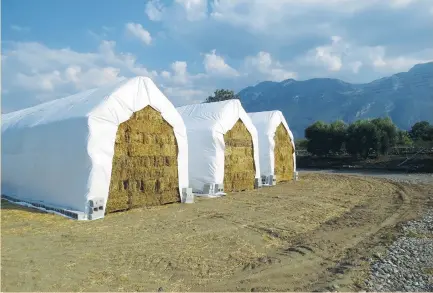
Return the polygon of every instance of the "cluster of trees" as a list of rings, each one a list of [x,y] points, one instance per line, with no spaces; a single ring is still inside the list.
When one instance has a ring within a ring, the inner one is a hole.
[[[366,158],[372,154],[381,155],[386,155],[392,147],[399,145],[408,146],[415,144],[433,145],[433,126],[425,121],[415,123],[412,127],[410,131],[399,130],[395,125],[390,118],[378,118],[369,120],[359,120],[349,125],[339,120],[329,124],[319,121],[306,128],[305,133],[306,141],[300,143],[305,145],[308,152],[314,155],[322,156],[330,154],[339,154],[346,152],[351,155]]]
[[[297,149],[306,149],[310,154],[321,156],[332,154],[348,153],[354,156],[365,158],[373,154],[378,155],[386,155],[394,147],[398,145],[403,146],[409,146],[413,145],[429,147],[433,147],[433,125],[425,121],[415,123],[412,127],[410,131],[399,130],[395,125],[390,118],[378,118],[367,120],[359,120],[349,125],[340,120],[328,124],[320,121],[316,122],[308,127],[305,131],[306,140],[297,141]],[[209,96],[203,103],[208,103],[217,102],[234,99],[241,99],[233,91],[225,89],[217,89],[212,96]]]
[[[219,89],[215,91],[213,96],[209,96],[205,101],[204,103],[208,103],[217,102],[234,99],[240,99],[240,97],[234,93],[234,91],[223,89]]]

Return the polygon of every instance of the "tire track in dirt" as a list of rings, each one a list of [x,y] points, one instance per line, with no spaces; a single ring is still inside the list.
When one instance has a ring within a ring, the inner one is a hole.
[[[421,195],[425,188],[408,184],[394,184],[386,180],[346,175],[306,174],[299,181],[286,183],[252,192],[234,193],[219,199],[198,199],[195,205],[173,205],[156,208],[138,210],[107,217],[103,221],[84,223],[65,221],[49,215],[35,214],[10,208],[2,210],[2,264],[3,288],[7,291],[150,291],[162,288],[166,291],[308,291],[326,288],[330,282],[339,282],[361,272],[362,260],[377,244],[386,240],[387,234],[395,223],[413,214],[417,207],[425,204]],[[25,225],[26,231],[16,231],[17,222]],[[94,241],[96,232],[103,240],[102,250],[100,241]]]
[[[358,260],[354,252],[374,245],[374,238],[380,231],[397,224],[411,207],[411,199],[407,194],[412,191],[405,186],[385,180],[378,180],[382,184],[395,187],[397,191],[394,195],[384,198],[371,198],[367,203],[356,206],[339,218],[330,220],[314,231],[291,239],[287,239],[287,245],[271,253],[267,257],[270,261],[264,263],[260,261],[246,265],[238,275],[232,279],[231,285],[225,284],[225,290],[248,291],[311,291],[321,289],[325,289],[328,284],[358,266],[360,254]],[[376,179],[364,178],[358,178],[368,184],[367,193],[373,189],[377,183]],[[341,181],[350,182],[350,178],[345,178]],[[272,232],[274,237],[279,237],[276,233]]]

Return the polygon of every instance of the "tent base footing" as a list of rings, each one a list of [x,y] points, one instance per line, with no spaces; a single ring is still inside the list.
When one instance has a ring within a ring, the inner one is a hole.
[[[88,218],[86,214],[82,212],[76,211],[60,208],[55,207],[42,203],[35,202],[27,200],[20,199],[10,196],[5,195],[1,195],[1,198],[13,203],[23,206],[24,206],[47,212],[48,213],[53,213],[58,214],[62,216],[76,220],[87,220]]]

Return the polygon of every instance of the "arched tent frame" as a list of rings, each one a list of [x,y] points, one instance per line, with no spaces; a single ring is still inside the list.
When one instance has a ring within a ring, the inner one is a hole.
[[[230,130],[240,118],[251,135],[253,143],[253,149],[255,169],[255,178],[260,178],[259,145],[257,131],[250,118],[242,106],[239,100],[229,100],[221,102],[196,104],[179,107],[177,109],[183,119],[187,129],[189,153],[189,170],[190,186],[194,192],[202,192],[205,184],[222,184],[224,180],[224,163],[225,149],[224,134]]]
[[[2,193],[27,201],[47,204],[54,207],[88,214],[88,200],[100,198],[104,199],[104,211],[108,199],[116,133],[120,124],[130,119],[133,113],[149,106],[160,112],[163,118],[172,126],[178,145],[178,165],[179,193],[182,194],[182,189],[188,187],[188,144],[185,126],[181,117],[171,103],[148,77],[136,77],[120,81],[116,84],[86,91],[81,93],[8,114],[2,115]]]
[[[260,155],[260,159],[261,175],[266,176],[275,175],[275,163],[274,156],[275,142],[274,138],[278,126],[282,123],[285,128],[289,134],[291,141],[293,149],[293,163],[294,172],[296,172],[296,158],[294,137],[286,121],[284,116],[281,111],[268,111],[249,113],[248,114],[256,128],[258,133],[259,141],[259,147],[261,151]]]

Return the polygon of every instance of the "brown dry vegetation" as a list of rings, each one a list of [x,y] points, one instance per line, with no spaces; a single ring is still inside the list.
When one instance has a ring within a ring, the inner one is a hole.
[[[226,192],[250,190],[254,189],[255,172],[253,145],[252,137],[248,130],[245,126],[243,122],[239,119],[235,124],[232,129],[227,132],[224,136],[225,146],[224,179],[224,188]]]
[[[81,222],[69,220],[59,216],[41,213],[3,202],[1,219],[2,235],[2,291],[154,291],[161,287],[166,291],[308,291],[326,288],[329,284],[338,282],[342,291],[354,291],[364,272],[365,264],[363,257],[374,252],[374,248],[398,221],[415,216],[425,204],[425,197],[428,187],[397,184],[386,180],[338,175],[303,174],[299,181],[283,183],[273,187],[246,192],[232,193],[223,198],[207,199],[199,198],[195,204],[175,204],[137,209],[108,215],[102,220]]]
[[[274,151],[275,173],[277,182],[287,181],[293,179],[294,171],[294,166],[293,155],[294,151],[291,140],[289,134],[286,129],[281,122],[277,128],[274,139],[275,143]]]
[[[106,209],[108,213],[118,211],[145,206],[158,205],[180,201],[178,185],[178,164],[177,160],[178,150],[176,139],[172,127],[162,118],[161,113],[148,106],[133,114],[131,118],[120,125],[116,135],[115,150],[113,158],[113,164],[109,195]]]

